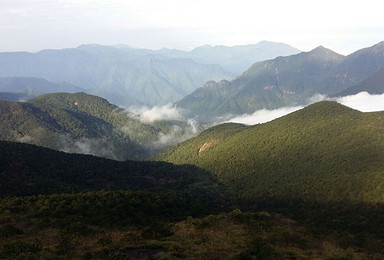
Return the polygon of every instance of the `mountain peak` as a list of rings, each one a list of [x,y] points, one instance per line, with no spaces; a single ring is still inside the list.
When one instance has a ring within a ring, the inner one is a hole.
[[[328,49],[323,46],[323,45],[319,45],[319,46],[312,50],[315,51],[321,51],[326,50]]]
[[[322,53],[333,52],[333,51],[329,49],[324,47],[325,46],[320,45],[319,46],[308,52],[311,53]]]
[[[316,103],[315,103],[308,106],[294,113],[300,114],[300,117],[304,118],[307,117],[313,118],[315,116],[325,117],[329,116],[333,117],[336,115],[344,115],[354,113],[362,113],[359,111],[351,108],[341,104],[334,101],[321,101]]]
[[[328,60],[330,59],[335,60],[339,58],[343,57],[343,55],[341,55],[321,45],[308,52],[307,53],[312,56],[315,56],[323,58]]]

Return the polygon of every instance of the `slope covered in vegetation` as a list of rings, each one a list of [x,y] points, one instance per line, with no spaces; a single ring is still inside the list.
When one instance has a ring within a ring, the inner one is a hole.
[[[246,127],[233,124],[227,124],[207,130],[198,136],[168,150],[156,158],[179,164],[193,164],[209,171],[229,186],[243,198],[257,198],[265,196],[272,196],[297,197],[320,200],[341,200],[370,201],[375,202],[383,199],[379,191],[378,182],[382,181],[382,175],[384,168],[384,112],[364,113],[354,110],[333,102],[321,102],[265,124]],[[201,148],[209,144],[213,144],[202,152]]]
[[[124,250],[128,246],[135,248],[143,247],[143,239],[149,240],[171,235],[170,228],[172,223],[183,220],[189,216],[200,217],[228,210],[231,206],[231,199],[226,189],[209,175],[193,166],[177,166],[167,163],[159,162],[115,161],[87,155],[69,154],[27,144],[0,141],[0,216],[0,259],[39,259],[43,258],[64,259],[82,257],[96,252],[100,259]],[[115,232],[126,235],[126,240],[120,244],[109,236]],[[146,245],[157,253],[158,245]]]
[[[143,123],[138,116],[111,104],[102,98],[81,93],[72,94],[64,93],[55,93],[40,96],[23,103],[0,101],[0,140],[25,142],[63,151],[78,153],[85,153],[118,160],[131,159],[142,159],[147,157],[157,149],[162,148],[161,144],[154,145],[162,135],[173,134],[175,125],[179,128],[178,135],[184,135],[187,123],[177,122],[163,122]]]
[[[224,124],[208,129],[199,136],[176,146],[161,155],[165,159],[183,164],[179,166],[162,162],[120,162],[83,155],[68,154],[26,144],[0,142],[0,178],[2,196],[0,200],[0,257],[7,259],[40,258],[66,259],[70,258],[179,259],[383,259],[384,237],[382,192],[383,158],[383,113],[362,113],[332,102],[321,102],[266,124],[249,127],[238,124]],[[286,213],[288,217],[264,212],[243,213],[238,210],[226,213],[237,207],[248,210],[261,209]],[[185,164],[199,165],[201,169]],[[237,201],[231,194],[237,195]]]
[[[209,172],[225,184],[247,209],[258,209],[278,211],[310,224],[327,229],[340,230],[351,233],[360,244],[367,243],[372,235],[383,239],[384,226],[380,217],[384,211],[384,112],[362,113],[334,102],[326,101],[311,105],[303,109],[268,123],[247,127],[234,124],[225,124],[205,131],[195,138],[173,147],[159,155],[157,159],[179,164],[193,164]]]

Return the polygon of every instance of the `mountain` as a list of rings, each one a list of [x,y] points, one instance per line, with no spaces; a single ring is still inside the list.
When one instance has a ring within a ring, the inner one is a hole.
[[[280,56],[286,56],[296,54],[300,52],[299,50],[287,44],[275,42],[263,41],[256,44],[229,46],[218,45],[216,46],[206,45],[198,47],[189,52],[176,50],[164,49],[157,51],[165,56],[189,58],[201,63],[208,64],[218,64],[222,66],[227,70],[235,74],[240,74],[256,62],[271,59]]]
[[[328,202],[332,201],[383,203],[383,199],[381,195],[382,176],[384,172],[384,136],[382,132],[384,124],[384,112],[364,113],[346,107],[335,102],[324,101],[312,105],[283,117],[267,123],[248,127],[236,124],[226,124],[217,126],[202,132],[199,136],[173,147],[159,155],[157,159],[179,164],[192,164],[210,172],[229,187],[233,193],[246,200],[253,201],[271,198],[276,199],[307,200],[321,202]]]
[[[2,77],[32,77],[43,78],[52,82],[68,82],[84,89],[89,93],[101,96],[116,104],[128,106],[133,105],[162,105],[177,101],[202,85],[205,81],[213,79],[217,80],[225,78],[232,78],[232,74],[226,71],[220,65],[200,64],[190,59],[170,58],[157,54],[151,54],[144,50],[126,49],[97,45],[84,45],[74,49],[52,50],[45,50],[35,53],[20,52],[6,53],[0,53],[0,69]]]
[[[65,82],[55,83],[50,82],[44,79],[31,77],[4,77],[0,79],[0,91],[3,92],[22,93],[31,96],[35,96],[46,93],[65,92],[72,93],[84,91],[85,90],[71,84]]]
[[[349,234],[344,249],[353,244],[359,248],[365,248],[364,242],[379,250],[381,246],[375,247],[373,240],[384,241],[384,227],[381,216],[384,211],[383,187],[384,161],[384,112],[363,113],[330,101],[322,101],[267,123],[251,126],[230,123],[216,126],[206,130],[196,137],[172,147],[159,155],[154,159],[182,165],[194,165],[209,172],[227,187],[237,198],[240,205],[245,209],[264,210],[286,214],[296,221],[315,228],[313,232],[340,234]]]
[[[373,73],[366,78],[355,85],[352,86],[340,93],[338,93],[334,96],[344,96],[353,95],[364,91],[369,93],[370,94],[383,94],[384,92],[384,68],[382,65],[378,70]]]
[[[179,139],[184,134],[189,135],[188,123],[178,122],[160,122],[146,123],[140,122],[140,117],[111,104],[102,98],[81,93],[70,94],[66,93],[55,93],[42,95],[23,103],[0,101],[0,140],[25,142],[67,152],[91,154],[104,157],[121,160],[132,158],[143,159],[158,149],[162,149],[165,144],[159,141],[165,136],[172,136]]]
[[[192,115],[198,115],[200,120],[212,121],[216,117],[238,114],[251,113],[259,109],[272,109],[289,105],[306,102],[308,98],[317,93],[328,92],[327,85],[323,85],[322,81],[344,60],[344,57],[321,46],[309,52],[304,52],[291,56],[283,57],[279,57],[275,59],[256,63],[241,75],[232,81],[223,80],[217,83],[213,81],[209,81],[201,88],[196,90],[192,93],[176,103],[180,107],[190,111]]]
[[[343,62],[328,79],[325,83],[332,85],[339,86],[341,90],[346,90],[347,88],[357,84],[369,76],[380,68],[384,63],[384,41],[370,47],[359,50],[347,56]]]
[[[241,75],[232,81],[221,81],[217,83],[211,81],[176,103],[179,107],[189,110],[191,116],[198,116],[200,120],[213,121],[215,117],[222,117],[228,115],[251,113],[259,109],[273,109],[284,106],[305,105],[311,97],[317,94],[332,96],[340,93],[366,79],[373,73],[379,70],[384,64],[384,43],[380,43],[371,47],[360,50],[347,56],[343,56],[321,46],[309,52],[304,52],[294,55],[256,63]]]
[[[34,97],[35,96],[27,95],[29,94],[20,93],[4,92],[0,92],[0,100],[13,101],[22,102],[20,101],[25,101]]]

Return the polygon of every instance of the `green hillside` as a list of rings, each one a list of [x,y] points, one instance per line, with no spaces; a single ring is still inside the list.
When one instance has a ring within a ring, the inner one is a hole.
[[[177,125],[180,129],[176,135],[183,135],[187,124],[182,122],[142,123],[139,117],[113,105],[104,99],[82,93],[71,94],[65,93],[54,93],[40,96],[23,103],[0,101],[1,122],[0,129],[0,140],[25,142],[63,151],[78,153],[85,153],[119,160],[130,159],[142,159],[147,157],[157,149],[164,148],[160,145],[152,146],[161,137],[159,136],[174,133],[173,126]]]
[[[374,241],[373,237],[379,238],[379,244],[370,245],[374,248],[382,248],[384,228],[382,217],[384,210],[384,112],[363,113],[333,102],[325,101],[317,103],[268,123],[246,127],[236,124],[225,124],[206,130],[198,136],[171,148],[157,156],[156,159],[177,164],[191,164],[209,172],[228,187],[245,209],[276,211],[287,215],[295,219],[328,232],[340,232],[350,235],[352,240],[362,248]]]
[[[362,113],[333,102],[320,102],[288,115],[265,124],[246,127],[233,124],[225,124],[203,132],[199,136],[174,147],[159,155],[156,159],[181,164],[193,164],[209,171],[230,187],[237,194],[242,198],[253,199],[265,197],[296,198],[320,201],[353,201],[380,202],[384,200],[379,183],[383,183],[384,159],[384,112],[368,113]]]

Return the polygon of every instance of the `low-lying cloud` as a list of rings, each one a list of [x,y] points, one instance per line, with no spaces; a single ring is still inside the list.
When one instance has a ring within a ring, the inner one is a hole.
[[[135,114],[139,115],[140,121],[144,123],[151,123],[156,121],[167,120],[176,120],[180,121],[184,120],[183,113],[183,111],[175,106],[171,105],[173,104],[167,104],[169,105],[159,106],[155,106],[151,108],[146,106],[140,107],[133,106],[133,107],[128,108],[129,111]]]
[[[293,112],[302,108],[304,108],[300,106],[296,106],[298,107],[285,107],[277,109],[271,110],[264,109],[255,111],[253,114],[246,114],[235,117],[229,120],[228,122],[239,123],[243,124],[250,125],[258,124],[268,122],[285,115]]]
[[[343,97],[333,98],[328,97],[324,95],[319,94],[315,95],[309,99],[307,105],[311,104],[325,100],[335,101],[348,107],[364,112],[384,111],[384,94],[378,95],[373,95],[366,92],[360,92],[360,93],[353,95]],[[240,123],[250,125],[265,123],[293,112],[300,109],[304,108],[304,106],[295,106],[293,107],[284,107],[272,110],[263,109],[255,111],[253,114],[244,114],[233,118],[227,121],[228,122]]]
[[[104,138],[90,138],[82,137],[78,139],[74,139],[68,134],[60,134],[57,139],[59,150],[69,153],[87,154],[116,160],[121,160],[125,159],[117,155],[118,153],[116,149],[111,141]]]
[[[155,148],[160,148],[170,146],[184,141],[193,137],[197,135],[201,129],[199,124],[196,120],[192,119],[188,119],[187,124],[185,127],[181,127],[176,125],[173,125],[171,131],[167,133],[159,133],[158,139],[152,144]]]
[[[372,95],[367,92],[360,92],[359,94],[353,95],[337,98],[336,101],[351,108],[364,112],[384,111],[384,94],[378,95]]]

